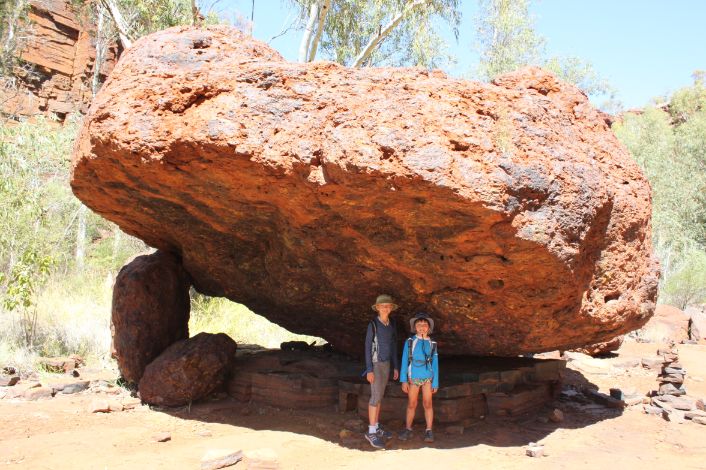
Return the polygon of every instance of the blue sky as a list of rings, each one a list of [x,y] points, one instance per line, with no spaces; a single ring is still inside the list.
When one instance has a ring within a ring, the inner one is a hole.
[[[617,92],[617,97],[626,108],[641,107],[655,97],[666,95],[693,82],[691,75],[696,69],[706,70],[706,0],[541,0],[532,2],[531,12],[534,16],[536,32],[546,38],[546,55],[575,56],[592,63],[595,69]],[[454,41],[450,31],[444,33],[449,41],[450,51],[458,59],[456,66],[446,71],[453,76],[463,76],[477,63],[478,55],[474,47],[475,34],[473,21],[477,10],[477,1],[462,0],[462,22],[458,44]],[[255,0],[253,36],[266,42],[293,23],[295,11],[286,0]],[[301,31],[293,29],[280,37],[269,43],[289,60],[296,60]],[[220,0],[213,9],[229,17],[239,14],[249,19],[251,14],[252,0]]]

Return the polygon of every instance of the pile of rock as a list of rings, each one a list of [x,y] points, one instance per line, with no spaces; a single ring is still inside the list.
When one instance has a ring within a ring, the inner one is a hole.
[[[645,407],[646,413],[659,414],[669,421],[683,423],[687,418],[697,423],[706,425],[706,413],[703,400],[688,396],[684,384],[686,372],[678,361],[678,351],[672,342],[669,347],[658,349],[657,354],[662,360],[662,367],[657,379],[659,383],[659,389],[653,393],[651,404]]]
[[[678,360],[678,350],[673,344],[668,347],[663,349],[658,349],[657,355],[663,359],[661,371],[658,375],[659,388],[658,395],[669,395],[678,396],[685,395],[686,391],[683,386],[685,376],[685,372]]]

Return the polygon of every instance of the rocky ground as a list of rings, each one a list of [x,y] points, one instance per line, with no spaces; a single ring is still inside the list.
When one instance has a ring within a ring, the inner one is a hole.
[[[203,457],[241,451],[245,459],[232,468],[399,468],[409,465],[442,468],[603,468],[661,468],[689,469],[704,468],[706,456],[705,426],[688,419],[680,423],[645,413],[641,402],[624,408],[612,408],[616,403],[595,401],[586,390],[596,387],[607,395],[614,386],[641,395],[657,388],[657,370],[642,367],[641,358],[654,356],[659,345],[626,341],[616,355],[599,360],[576,355],[569,363],[563,395],[549,407],[521,417],[485,420],[466,428],[439,427],[435,444],[425,445],[419,436],[406,444],[392,439],[386,451],[374,451],[365,445],[360,433],[363,423],[353,412],[341,414],[334,411],[298,411],[241,404],[225,396],[215,396],[205,402],[178,409],[153,409],[142,405],[125,390],[115,385],[115,371],[82,369],[78,378],[62,374],[44,374],[37,382],[26,378],[12,386],[0,387],[0,466],[7,468],[37,469],[202,468]],[[679,345],[679,361],[687,372],[685,384],[689,397],[706,398],[706,345]],[[540,457],[527,456],[529,443],[540,443]]]

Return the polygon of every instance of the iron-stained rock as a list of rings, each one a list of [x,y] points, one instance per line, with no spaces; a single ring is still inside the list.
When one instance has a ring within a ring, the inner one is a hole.
[[[81,130],[74,155],[72,185],[75,194],[91,208],[154,247],[178,254],[199,292],[233,299],[292,331],[326,337],[340,350],[361,354],[360,336],[377,293],[392,293],[400,304],[402,317],[422,308],[435,315],[437,339],[447,353],[506,355],[571,348],[607,340],[642,326],[653,313],[658,279],[657,263],[651,252],[649,183],[582,91],[535,67],[497,78],[492,84],[466,81],[416,68],[347,68],[331,63],[286,63],[276,51],[229,27],[217,26],[206,29],[174,28],[141,38],[123,57],[95,100]]]

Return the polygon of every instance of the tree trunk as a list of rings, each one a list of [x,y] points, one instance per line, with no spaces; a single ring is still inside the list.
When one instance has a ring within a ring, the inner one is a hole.
[[[416,0],[408,2],[403,10],[393,17],[389,23],[375,35],[371,38],[366,46],[361,53],[357,56],[352,65],[354,67],[360,67],[366,62],[377,47],[388,34],[412,11],[417,7],[428,2],[430,0]]]
[[[132,39],[129,34],[129,28],[118,8],[111,0],[101,0],[103,4],[108,11],[115,24],[118,31],[119,37],[124,49],[130,48],[132,44]]]
[[[310,8],[309,19],[300,44],[298,58],[299,62],[307,62],[309,54],[308,53],[312,36],[313,28],[318,16],[319,8],[318,2],[313,2]]]
[[[313,62],[315,58],[317,51],[319,42],[323,32],[325,21],[327,14],[330,9],[331,0],[324,0],[319,12],[317,30],[312,43],[309,48],[310,52],[309,51],[308,62]]]

